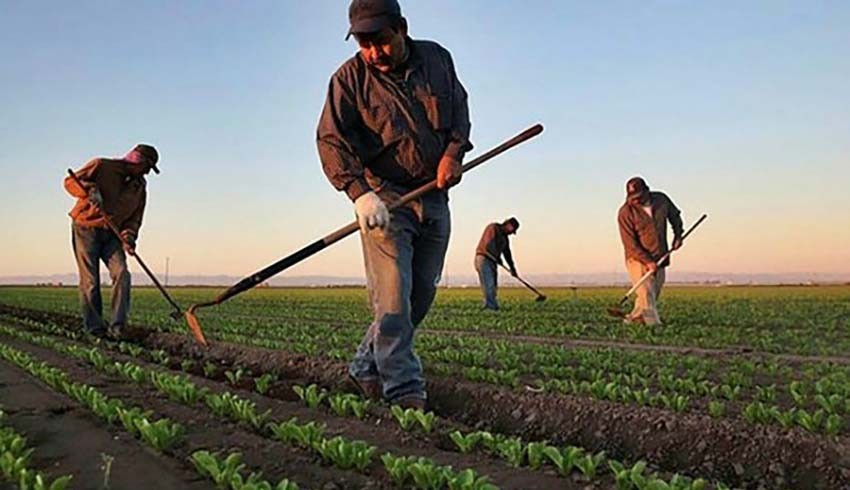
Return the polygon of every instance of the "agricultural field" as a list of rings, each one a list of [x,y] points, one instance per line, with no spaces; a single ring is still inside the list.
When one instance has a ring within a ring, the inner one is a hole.
[[[198,315],[211,346],[196,346],[183,322],[170,319],[168,306],[153,289],[133,289],[132,336],[125,343],[95,340],[80,335],[76,288],[0,287],[0,477],[26,488],[152,488],[313,489],[599,489],[850,488],[850,286],[814,287],[669,287],[661,299],[662,327],[626,326],[604,313],[624,291],[612,288],[546,289],[547,301],[538,303],[525,289],[500,290],[502,312],[481,311],[478,289],[442,289],[415,342],[428,376],[429,411],[403,411],[359,398],[345,382],[345,365],[370,319],[365,288],[258,289]],[[183,306],[213,298],[218,289],[173,288],[174,298]]]

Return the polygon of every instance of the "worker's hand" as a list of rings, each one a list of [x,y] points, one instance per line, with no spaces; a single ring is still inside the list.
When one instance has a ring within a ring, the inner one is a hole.
[[[437,171],[437,187],[440,189],[446,189],[459,183],[462,177],[462,166],[461,162],[449,156],[445,155],[441,158]]]
[[[103,205],[103,198],[100,192],[97,188],[92,187],[92,188],[88,190],[88,201],[93,205],[101,209]]]
[[[657,270],[658,266],[656,262],[649,262],[645,264],[645,266],[648,270],[648,272],[650,272],[654,274]]]
[[[511,268],[510,270],[510,274],[514,277],[518,277],[518,273],[516,269],[515,268]]]
[[[362,232],[367,232],[373,228],[384,228],[390,223],[390,214],[388,209],[385,204],[375,192],[369,191],[357,198],[354,203],[357,217]]]
[[[135,255],[136,237],[133,233],[128,230],[121,231],[122,241],[122,245],[126,253],[130,255]]]
[[[673,241],[671,246],[672,250],[677,250],[682,246],[683,240],[680,238],[675,238]]]

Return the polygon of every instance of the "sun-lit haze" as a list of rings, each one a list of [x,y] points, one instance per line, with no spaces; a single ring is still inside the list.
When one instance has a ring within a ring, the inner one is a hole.
[[[704,212],[710,217],[674,262],[675,270],[732,273],[850,273],[850,2],[494,1],[400,0],[413,37],[436,40],[452,52],[459,76],[470,94],[473,157],[539,121],[547,128],[542,135],[468,174],[451,195],[453,233],[446,265],[450,274],[473,274],[473,250],[486,223],[515,215],[523,224],[511,243],[521,274],[623,272],[623,255],[615,220],[629,176],[643,175],[651,187],[666,191],[683,211],[686,226]],[[75,272],[67,213],[74,201],[61,187],[66,167],[80,168],[91,157],[122,155],[138,141],[155,145],[160,150],[162,174],[149,176],[149,201],[139,240],[139,253],[159,271],[168,256],[172,275],[246,275],[353,220],[353,205],[327,183],[316,154],[315,129],[331,73],[358,49],[353,41],[345,42],[348,1],[91,1],[57,2],[0,0],[0,227],[3,231],[0,277]],[[284,273],[288,275],[360,276],[363,268],[358,238],[353,237]]]

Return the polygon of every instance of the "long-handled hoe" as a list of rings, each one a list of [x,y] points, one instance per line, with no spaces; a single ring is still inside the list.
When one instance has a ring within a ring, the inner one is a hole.
[[[543,302],[548,298],[538,290],[532,285],[526,281],[518,275],[514,277],[519,281],[527,288],[536,294],[537,296],[535,299],[536,302]],[[510,273],[512,271],[499,261],[494,258],[487,252],[486,256],[495,262],[504,269]]]
[[[144,271],[149,277],[159,291],[174,310],[169,314],[173,319],[177,320],[183,315],[183,311],[168,293],[136,251],[132,255]],[[107,214],[105,210],[99,207],[100,210],[108,227],[117,237],[125,248],[129,248],[129,245],[114,222]],[[86,188],[76,175],[73,170],[69,168],[68,173],[81,189],[85,190]]]
[[[217,305],[234,296],[250,289],[288,268],[317,253],[329,246],[354,233],[359,229],[358,221],[355,221],[347,225],[287,256],[259,271],[244,278],[222,293],[212,301],[193,305],[186,311],[185,315],[189,328],[197,342],[203,345],[207,345],[201,326],[196,316],[196,309]],[[482,164],[496,156],[540,134],[543,130],[543,125],[537,124],[527,129],[505,142],[463,165],[464,173]],[[436,189],[436,179],[406,194],[388,206],[390,210],[400,207]]]
[[[639,280],[621,299],[616,306],[607,308],[608,315],[619,318],[624,318],[625,314],[623,307],[628,301],[629,297],[645,282],[653,275],[653,271],[647,271]],[[707,218],[707,214],[704,214],[683,234],[682,239],[683,243],[686,238]],[[673,253],[672,249],[662,256],[656,263],[662,263]]]

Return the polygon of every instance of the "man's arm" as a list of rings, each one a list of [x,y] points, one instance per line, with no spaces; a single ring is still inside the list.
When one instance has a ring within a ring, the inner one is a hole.
[[[666,197],[669,205],[668,212],[668,220],[670,223],[674,233],[674,239],[681,239],[684,232],[683,227],[683,222],[681,218],[681,212],[672,201],[669,197]]]
[[[360,116],[351,87],[344,81],[338,72],[331,78],[327,98],[319,122],[317,133],[317,146],[323,170],[331,184],[338,190],[345,191],[352,202],[371,189],[364,177],[364,168],[357,150],[359,136],[355,126],[361,123]]]
[[[134,245],[140,229],[146,204],[146,191],[142,195],[139,205],[133,213],[123,224],[121,232],[122,236],[129,242]]]
[[[618,221],[620,236],[628,257],[633,257],[647,265],[655,263],[651,255],[643,248],[638,239],[637,234],[628,216],[628,212],[622,211],[618,215]]]
[[[513,276],[517,276],[517,272],[515,266],[512,256],[512,253],[510,248],[509,241],[506,241],[506,245],[504,250],[502,254],[503,255],[508,266]]]
[[[94,187],[94,183],[96,178],[97,172],[100,167],[101,159],[93,159],[80,169],[74,172],[78,179],[85,185],[90,185],[89,188]],[[74,179],[70,176],[66,176],[64,180],[64,188],[70,195],[76,198],[86,198],[88,194],[88,188],[80,187]]]
[[[453,115],[452,126],[450,130],[450,141],[443,155],[462,162],[465,153],[472,150],[473,146],[469,140],[471,129],[471,123],[469,119],[468,100],[467,92],[459,80],[457,76],[451,55],[446,51],[448,66],[453,84],[452,93]]]
[[[681,212],[672,201],[669,196],[664,195],[668,203],[668,209],[667,218],[673,229],[674,236],[671,249],[676,251],[682,244],[682,237],[684,232],[683,227],[683,222],[681,216]]]

